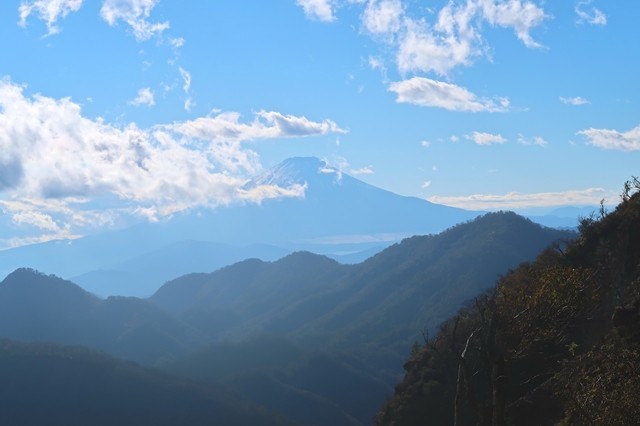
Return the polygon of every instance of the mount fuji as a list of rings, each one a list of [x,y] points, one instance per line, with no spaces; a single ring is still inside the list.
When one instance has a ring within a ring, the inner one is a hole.
[[[248,182],[246,188],[267,184],[289,187],[293,185],[305,185],[304,196],[264,200],[261,204],[238,204],[212,210],[202,209],[182,213],[156,223],[142,223],[126,229],[110,231],[71,241],[57,241],[0,251],[0,273],[5,275],[20,267],[29,267],[73,280],[86,289],[100,295],[124,295],[147,296],[168,280],[189,272],[209,272],[226,265],[250,257],[274,260],[292,251],[305,250],[328,255],[343,261],[357,261],[409,236],[436,233],[456,224],[476,217],[479,213],[435,204],[419,198],[402,196],[365,183],[314,157],[289,158]]]

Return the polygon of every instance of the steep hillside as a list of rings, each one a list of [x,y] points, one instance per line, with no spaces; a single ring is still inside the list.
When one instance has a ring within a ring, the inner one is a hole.
[[[546,250],[532,263],[523,265],[502,278],[494,289],[478,297],[454,317],[443,323],[438,334],[416,350],[405,364],[406,376],[377,417],[380,425],[466,424],[497,425],[553,425],[557,424],[622,425],[637,424],[640,412],[637,396],[640,391],[640,339],[640,192],[640,182],[635,179],[626,185],[622,203],[610,214],[602,210],[598,218],[585,218],[581,223],[579,238],[567,247]]]
[[[102,425],[209,425],[213,424],[236,425],[283,425],[291,423],[249,405],[225,388],[211,385],[206,386],[168,376],[155,371],[143,369],[132,363],[121,361],[78,347],[64,347],[48,344],[28,344],[7,340],[0,340],[0,423],[6,425],[65,425],[69,426]]]

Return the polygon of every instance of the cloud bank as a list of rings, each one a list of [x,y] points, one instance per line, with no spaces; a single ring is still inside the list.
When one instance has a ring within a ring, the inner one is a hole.
[[[434,203],[472,210],[502,210],[519,209],[539,207],[550,207],[570,205],[598,205],[602,199],[609,200],[615,199],[617,195],[605,190],[602,188],[589,188],[582,190],[572,190],[561,192],[547,192],[526,194],[517,192],[513,192],[498,195],[494,194],[476,194],[464,196],[432,196],[427,199]]]
[[[156,125],[145,130],[133,123],[125,126],[114,126],[99,118],[94,119],[83,116],[80,106],[67,98],[55,99],[41,95],[25,96],[23,87],[3,78],[0,82],[0,190],[5,200],[0,207],[13,217],[14,224],[27,224],[60,233],[71,226],[84,224],[84,216],[76,210],[100,197],[115,199],[115,204],[131,213],[156,218],[199,205],[213,207],[234,202],[260,202],[267,198],[303,195],[304,187],[259,187],[249,190],[243,189],[247,179],[261,169],[258,156],[248,145],[259,140],[304,137],[346,132],[331,120],[314,121],[302,116],[288,115],[273,111],[258,111],[251,121],[243,121],[239,113],[226,112],[187,121]],[[64,216],[62,221],[52,220],[53,216]],[[102,221],[113,220],[105,216]]]

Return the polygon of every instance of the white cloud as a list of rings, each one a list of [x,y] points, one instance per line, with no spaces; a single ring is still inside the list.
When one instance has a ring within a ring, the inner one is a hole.
[[[155,35],[159,34],[168,29],[170,25],[168,22],[156,23],[152,23],[148,21],[152,10],[160,0],[104,0],[100,12],[101,16],[110,26],[114,26],[118,21],[124,21],[132,30],[135,37],[138,41],[148,40]]]
[[[496,100],[483,98],[479,98],[473,93],[462,87],[452,84],[421,77],[414,77],[410,79],[393,83],[389,86],[389,90],[397,94],[396,102],[403,103],[409,103],[421,106],[443,108],[451,111],[492,112],[502,112],[508,110],[509,102],[507,98],[499,98]]]
[[[507,141],[503,136],[499,134],[494,134],[474,131],[469,134],[465,135],[465,139],[471,140],[475,143],[479,145],[485,146],[497,144],[503,144],[507,142]]]
[[[28,17],[32,14],[36,14],[42,20],[46,22],[48,31],[47,36],[59,33],[60,29],[57,24],[58,19],[65,18],[69,13],[76,12],[82,7],[83,0],[28,0],[22,2],[19,7],[19,17],[20,15],[19,25],[25,28]]]
[[[607,21],[606,15],[601,11],[593,6],[589,6],[594,2],[590,0],[577,1],[574,8],[575,12],[578,17],[577,22],[580,23],[586,23],[594,25],[606,25]]]
[[[422,189],[426,189],[430,187],[432,183],[432,181],[430,180],[423,182],[421,186]]]
[[[392,35],[398,32],[401,28],[404,9],[400,0],[369,0],[362,16],[362,22],[365,29],[370,33],[376,35]]]
[[[182,67],[178,67],[181,77],[183,81],[183,88],[184,92],[188,95],[184,103],[184,107],[185,111],[190,111],[195,106],[195,102],[193,100],[191,96],[189,96],[191,86],[192,78],[190,73]]]
[[[486,42],[482,36],[482,23],[487,21],[490,25],[513,29],[517,37],[529,48],[541,47],[530,35],[531,30],[539,25],[548,17],[541,8],[529,1],[513,0],[467,0],[463,2],[449,1],[438,13],[436,22],[431,23],[425,18],[416,19],[404,17],[402,28],[398,35],[399,42],[397,56],[398,69],[403,73],[414,72],[433,72],[446,77],[454,67],[470,65],[474,57],[485,55],[487,51]]]
[[[517,140],[519,144],[526,145],[534,145],[543,147],[548,145],[548,142],[543,138],[539,136],[535,136],[531,138],[527,138],[525,137],[521,134],[519,134]]]
[[[374,171],[373,166],[369,165],[361,168],[356,169],[352,169],[351,168],[350,173],[354,175],[367,175],[374,174]]]
[[[180,37],[176,37],[178,38],[171,38],[169,41],[170,45],[174,48],[177,49],[183,47],[185,43],[186,42],[184,38]]]
[[[626,151],[636,151],[640,150],[640,125],[626,132],[620,132],[615,130],[605,129],[598,129],[590,128],[576,133],[587,137],[590,144],[599,148]]]
[[[147,88],[142,88],[138,90],[137,96],[130,102],[131,105],[138,106],[155,106],[155,100],[154,95],[150,88],[146,87]]]
[[[512,192],[505,194],[476,194],[464,196],[432,196],[427,199],[434,203],[447,205],[472,210],[502,210],[573,205],[598,205],[602,199],[609,200],[617,198],[617,196],[614,192],[605,190],[601,188],[589,188],[582,190],[572,190],[561,192],[553,192],[533,193],[527,194],[516,192]]]
[[[189,97],[185,100],[184,105],[184,107],[185,111],[189,112],[196,104],[195,103],[191,97]]]
[[[487,55],[489,51],[486,40],[482,36],[483,26],[486,22],[492,26],[512,29],[520,40],[529,48],[537,48],[542,46],[531,37],[531,31],[542,24],[549,17],[540,6],[529,0],[450,0],[435,14],[436,20],[431,19],[434,12],[432,8],[421,7],[417,10],[427,10],[428,16],[413,16],[408,5],[415,3],[407,0],[349,0],[340,2],[336,0],[295,0],[309,18],[330,22],[335,19],[335,9],[345,3],[364,5],[364,10],[361,16],[361,25],[364,32],[385,43],[385,51],[390,46],[394,47],[396,64],[402,74],[421,72],[434,72],[442,76],[448,76],[453,68],[463,65],[468,67],[475,57]]]
[[[11,200],[14,221],[52,231],[64,231],[70,223],[69,235],[76,226],[86,226],[88,222],[98,222],[98,216],[86,208],[75,208],[90,200],[106,197],[115,199],[114,206],[129,213],[155,217],[198,206],[214,206],[238,201],[259,202],[266,197],[300,195],[305,191],[303,187],[280,188],[270,187],[244,188],[246,180],[261,169],[258,155],[246,146],[244,142],[267,139],[321,135],[344,132],[332,120],[313,121],[301,116],[286,115],[271,111],[259,111],[252,121],[244,122],[238,113],[225,113],[143,129],[132,123],[126,126],[114,126],[101,119],[91,119],[83,116],[79,105],[67,98],[55,99],[41,95],[25,96],[24,88],[5,79],[0,81],[0,192],[5,200]],[[5,211],[10,207],[4,201],[0,206]],[[109,214],[102,212],[102,220],[109,220]]]
[[[422,147],[423,147],[427,148],[431,146],[431,142],[427,140],[422,140],[420,143]]]
[[[503,1],[489,0],[478,0],[479,5],[484,19],[491,24],[507,28],[513,28],[517,36],[527,47],[532,48],[542,47],[533,39],[530,34],[531,29],[541,24],[546,17],[544,10],[539,7],[530,1],[512,0]]]
[[[562,103],[570,105],[577,106],[588,104],[590,103],[588,100],[583,98],[579,96],[570,98],[562,97],[563,96],[559,97],[559,98]]]
[[[307,18],[321,21],[326,22],[331,22],[335,20],[334,11],[333,5],[331,0],[296,0],[297,5],[303,8],[303,10]]]
[[[424,20],[417,21],[409,19],[405,20],[405,31],[401,36],[396,57],[397,66],[401,73],[418,72],[434,72],[440,75],[445,76],[449,74],[450,70],[460,65],[469,65],[472,58],[481,54],[479,43],[480,38],[475,29],[468,26],[466,22],[462,23],[457,23],[452,27],[449,22],[443,22],[449,20],[448,9],[443,9],[438,25],[431,26]],[[464,29],[457,27],[457,25],[465,25]]]
[[[188,94],[190,90],[192,78],[191,79],[191,74],[186,70],[181,67],[179,67],[179,71],[182,79],[183,79],[183,88],[184,92]]]

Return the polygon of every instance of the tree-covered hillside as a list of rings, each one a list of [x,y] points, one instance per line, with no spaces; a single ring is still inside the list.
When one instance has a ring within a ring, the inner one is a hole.
[[[363,263],[355,265],[342,265],[324,257],[304,252],[295,253],[276,262],[264,262],[253,259],[227,267],[213,273],[188,275],[167,283],[150,300],[215,339],[244,336],[259,332],[288,336],[307,345],[322,347],[330,346],[347,350],[361,349],[366,356],[385,358],[388,366],[401,360],[407,353],[412,343],[421,338],[421,332],[433,327],[457,310],[463,302],[492,285],[499,276],[524,261],[534,259],[539,252],[553,242],[572,238],[574,233],[544,228],[515,214],[503,212],[488,214],[472,221],[458,225],[438,235],[412,237],[386,249]]]
[[[16,426],[37,425],[94,426],[105,425],[238,425],[287,425],[294,424],[242,401],[239,396],[220,386],[203,385],[139,367],[133,363],[117,360],[81,347],[64,347],[50,344],[22,343],[2,339],[0,343],[0,424]]]
[[[479,296],[442,325],[438,333],[412,355],[405,365],[406,375],[391,398],[378,414],[377,423],[381,425],[507,425],[635,425],[640,417],[640,406],[636,397],[640,392],[640,219],[640,182],[636,179],[626,185],[622,202],[612,214],[602,210],[598,216],[582,219],[579,238],[567,247],[556,247],[545,251],[533,262],[521,266],[499,280],[495,288]]]

